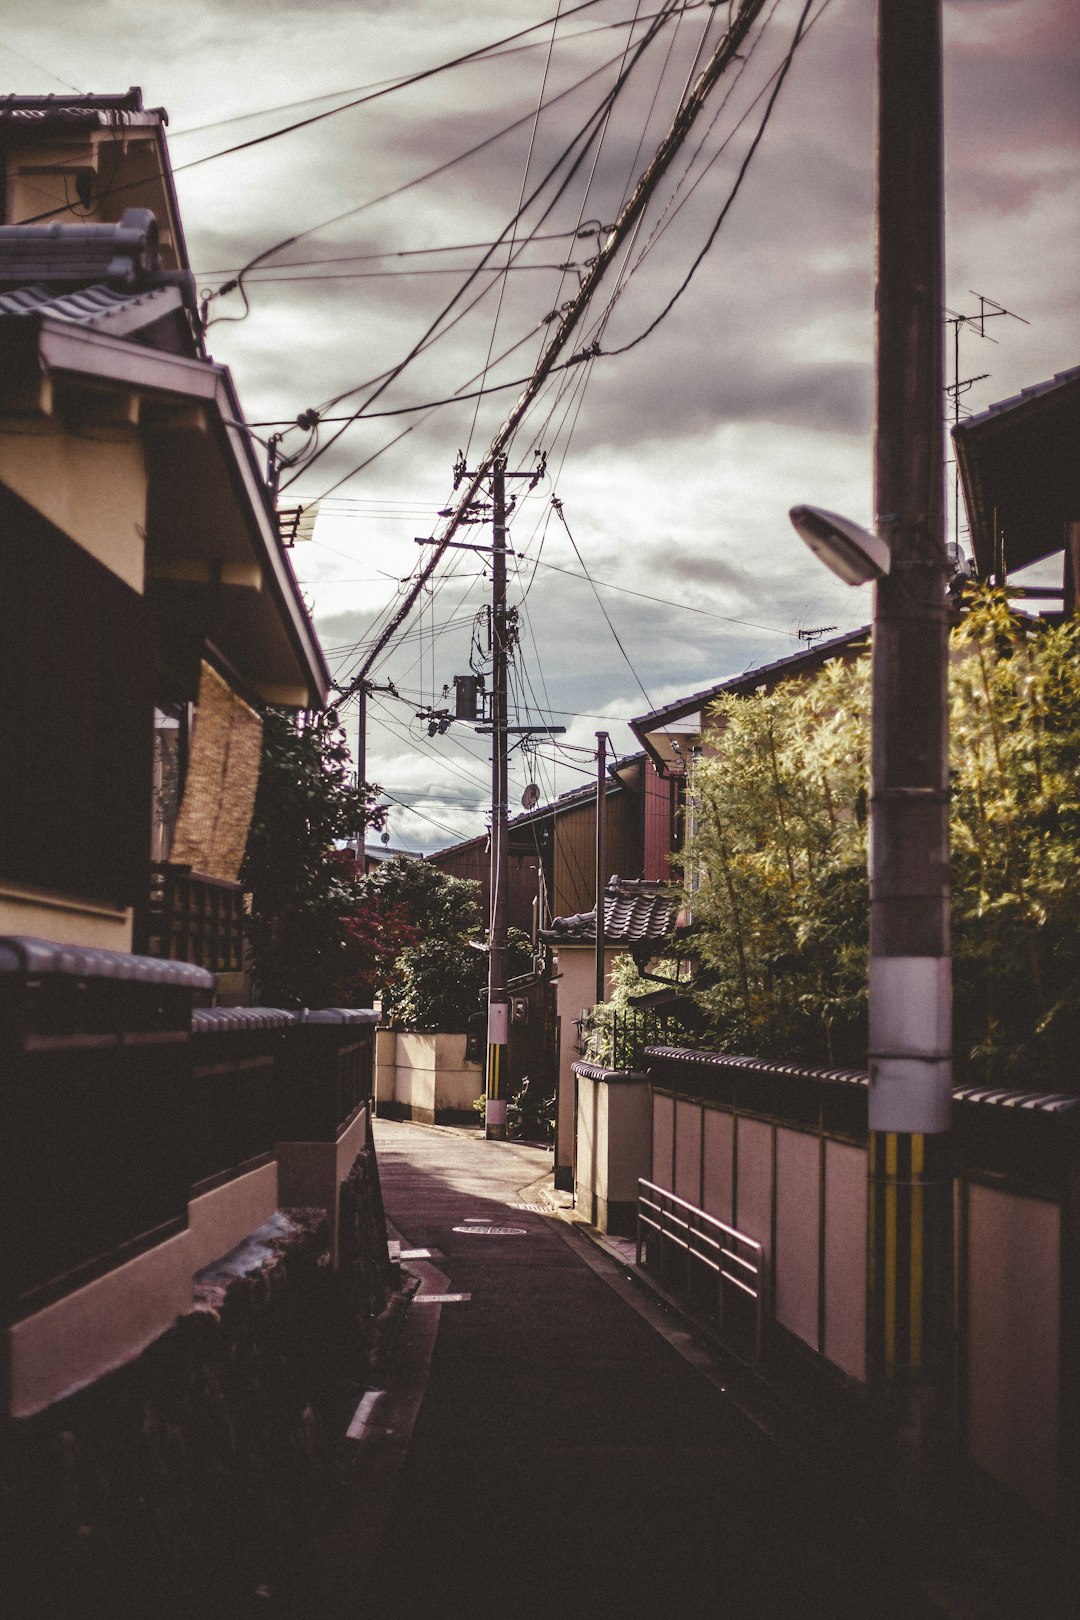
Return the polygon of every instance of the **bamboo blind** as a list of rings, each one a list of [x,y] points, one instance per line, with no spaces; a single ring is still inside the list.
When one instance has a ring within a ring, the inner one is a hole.
[[[260,716],[236,694],[216,671],[204,661],[201,666],[198,703],[183,795],[170,857],[173,864],[186,865],[208,877],[237,881],[253,813],[260,766],[262,723]]]

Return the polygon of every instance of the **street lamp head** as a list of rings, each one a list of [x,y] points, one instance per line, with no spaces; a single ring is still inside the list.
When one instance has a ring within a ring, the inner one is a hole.
[[[800,504],[790,510],[790,518],[797,532],[810,549],[836,574],[849,585],[860,585],[888,575],[890,566],[889,546],[876,534],[840,515],[823,509]]]

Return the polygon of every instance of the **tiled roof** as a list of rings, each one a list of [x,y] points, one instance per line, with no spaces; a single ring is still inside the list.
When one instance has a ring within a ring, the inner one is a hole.
[[[627,945],[662,940],[674,932],[680,908],[680,899],[666,883],[649,880],[629,880],[613,876],[604,897],[605,941],[613,945]],[[588,912],[553,919],[550,929],[542,931],[542,939],[553,944],[586,944],[595,942],[595,907]]]
[[[176,286],[154,287],[134,294],[118,292],[101,283],[68,292],[56,292],[41,282],[0,293],[0,316],[40,315],[121,337],[150,323],[182,305],[181,293]]]
[[[98,94],[0,95],[0,124],[9,121],[19,124],[41,124],[48,122],[63,124],[95,123],[101,125],[166,123],[167,116],[163,108],[147,109],[143,107],[141,89],[132,86],[125,94]]]
[[[663,723],[701,709],[724,693],[752,692],[760,685],[815,669],[859,643],[870,635],[870,626],[862,626],[845,634],[821,641],[778,660],[752,667],[738,675],[728,677],[712,686],[672,702],[652,712],[634,718],[629,723],[636,735],[663,730]]]
[[[1080,382],[1080,366],[1075,366],[1055,374],[1052,378],[1024,388],[1018,394],[992,404],[982,412],[963,419],[955,425],[952,431],[954,438],[965,439],[988,423],[1004,415],[1013,414],[1025,406],[1037,407],[1040,402],[1069,389]]]

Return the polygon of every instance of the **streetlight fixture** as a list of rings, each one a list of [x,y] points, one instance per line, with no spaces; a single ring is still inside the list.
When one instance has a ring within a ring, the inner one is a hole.
[[[861,585],[886,576],[890,572],[891,556],[889,546],[881,537],[839,514],[810,505],[797,505],[790,510],[789,516],[797,532],[812,552],[848,585]]]

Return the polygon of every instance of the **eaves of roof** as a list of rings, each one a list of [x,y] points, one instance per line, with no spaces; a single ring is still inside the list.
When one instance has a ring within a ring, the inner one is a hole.
[[[856,646],[870,634],[870,626],[862,626],[855,630],[816,644],[809,648],[763,665],[758,665],[738,675],[726,678],[712,686],[675,701],[657,710],[630,720],[629,726],[643,742],[642,732],[662,730],[665,722],[673,722],[704,707],[722,694],[754,692],[760,686],[813,671],[840,654]]]
[[[999,572],[999,542],[1004,546],[1004,564],[1010,572],[1062,550],[1064,523],[1080,517],[1080,367],[1075,365],[956,424],[952,432],[963,489],[977,571],[984,577]]]
[[[303,674],[312,708],[325,706],[332,679],[290,563],[278,537],[276,523],[228,368],[187,356],[151,349],[41,310],[28,314],[0,316],[0,373],[14,379],[61,374],[93,382],[113,384],[152,395],[201,403],[212,411],[257,554]]]

